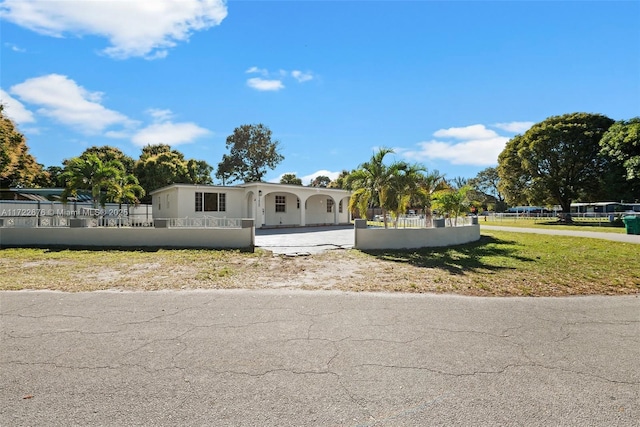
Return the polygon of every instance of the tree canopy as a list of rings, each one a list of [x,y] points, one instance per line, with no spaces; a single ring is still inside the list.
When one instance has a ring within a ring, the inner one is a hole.
[[[500,189],[500,179],[497,168],[491,167],[479,171],[475,178],[469,179],[469,184],[472,188],[467,195],[471,200],[478,202],[486,207],[490,205],[497,211],[500,212],[504,211],[506,208],[505,198]]]
[[[627,186],[636,198],[640,197],[640,117],[636,117],[626,121],[619,121],[613,124],[605,133],[600,141],[601,153],[611,159],[612,163],[622,168]]]
[[[65,167],[62,177],[66,184],[65,189],[62,194],[62,198],[66,201],[69,196],[77,197],[77,190],[82,189],[87,189],[91,191],[93,206],[104,205],[107,201],[106,194],[113,191],[113,189],[125,174],[124,166],[118,160],[112,160],[104,162],[95,154],[88,154],[83,157],[76,157],[68,160]]]
[[[331,180],[328,176],[320,175],[315,178],[311,181],[309,186],[312,187],[326,188],[331,182]]]
[[[328,188],[347,189],[347,179],[350,173],[348,170],[343,169],[337,178],[329,183]]]
[[[0,103],[0,187],[27,187],[32,186],[42,178],[43,168],[29,152],[25,137],[17,131],[16,127],[13,121],[4,115],[4,108]]]
[[[133,158],[125,154],[118,148],[110,146],[101,146],[103,147],[92,146],[84,151],[79,157],[87,159],[89,155],[95,154],[102,162],[117,161],[121,163],[126,173],[129,174],[133,173],[135,162]]]
[[[467,210],[471,203],[467,196],[468,192],[471,190],[471,186],[463,186],[459,188],[449,188],[436,192],[433,197],[433,206],[449,217],[450,225],[457,225],[457,221],[462,212]],[[455,219],[455,223],[451,222]]]
[[[193,184],[211,184],[212,180],[211,175],[212,167],[205,162],[191,159],[187,161],[181,152],[173,149],[168,145],[164,144],[156,144],[143,147],[140,159],[135,163],[134,172],[144,190],[147,195],[144,201],[150,201],[149,193],[159,188],[176,183]]]
[[[302,186],[302,180],[295,175],[297,174],[290,173],[286,173],[288,174],[283,174],[280,180],[280,183],[283,184],[299,185]]]
[[[404,211],[419,188],[418,184],[420,175],[423,167],[419,165],[410,165],[405,162],[395,161],[388,165],[384,163],[384,158],[389,154],[395,153],[392,149],[383,147],[373,154],[370,160],[360,165],[358,169],[349,174],[346,179],[346,186],[354,191],[349,202],[349,209],[354,213],[359,213],[361,217],[366,218],[368,207],[379,206],[382,210],[385,227],[387,227],[387,211],[393,212],[396,217]]]
[[[278,152],[279,146],[279,141],[271,141],[272,131],[262,123],[254,125],[243,125],[235,129],[232,135],[228,136],[226,140],[226,148],[230,150],[229,154],[225,154],[216,171],[216,177],[222,180],[224,184],[235,181],[252,182],[261,182],[268,169],[273,169],[285,158]]]
[[[501,181],[500,188],[509,203],[517,204],[523,200],[535,204],[559,204],[564,212],[569,212],[572,201],[579,197],[597,191],[605,163],[600,153],[600,140],[614,120],[599,114],[573,113],[560,116],[554,116],[534,125],[522,135],[518,135],[509,141],[499,157],[498,171]]]

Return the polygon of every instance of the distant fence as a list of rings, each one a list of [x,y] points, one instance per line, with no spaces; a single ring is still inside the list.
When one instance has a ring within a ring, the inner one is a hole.
[[[95,217],[81,216],[77,217],[57,216],[23,217],[24,216],[10,217],[0,217],[0,227],[11,228],[51,228],[86,227],[153,227],[153,220],[148,221],[138,220],[128,217],[116,218],[118,217]]]
[[[419,216],[402,216],[395,220],[391,218],[387,218],[387,228],[432,228],[438,223],[443,225],[441,226],[457,226],[470,225],[478,221],[476,216],[464,216],[449,218],[436,218],[438,217],[427,218],[421,215]],[[370,225],[377,226],[382,226],[384,220],[379,216],[372,221],[366,222]]]
[[[91,220],[93,226],[134,227],[146,227],[153,226],[152,205],[125,205],[109,203],[95,209],[91,203],[83,202],[70,202],[66,203],[46,201],[26,201],[0,200],[0,221],[4,220],[5,224],[17,227],[67,227],[71,218],[82,218]]]
[[[204,216],[206,217],[196,217],[174,218],[158,219],[154,220],[155,227],[182,228],[242,228],[244,219],[238,218],[226,218],[210,217]]]
[[[558,219],[558,214],[552,213],[492,213],[487,215],[488,219],[497,221],[504,220],[546,220],[550,221]],[[629,215],[634,216],[639,216],[640,212],[611,212],[607,213],[591,212],[586,212],[584,213],[570,213],[572,219],[581,220],[613,221],[617,218]]]

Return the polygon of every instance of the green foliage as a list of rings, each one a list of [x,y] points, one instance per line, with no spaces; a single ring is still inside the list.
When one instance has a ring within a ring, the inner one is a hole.
[[[610,164],[608,170],[610,177],[605,177],[609,182],[604,183],[613,190],[620,189],[619,192],[614,191],[610,200],[619,200],[623,199],[632,200],[636,200],[640,195],[640,117],[636,117],[626,121],[619,121],[615,123],[609,128],[600,141],[601,154],[610,160]]]
[[[347,186],[348,177],[350,173],[350,172],[346,170],[342,170],[338,177],[333,181],[329,182],[328,188],[349,189]]]
[[[261,182],[268,168],[273,169],[285,158],[278,151],[280,142],[271,140],[272,131],[262,123],[256,125],[243,125],[235,129],[233,134],[226,138],[226,147],[230,150],[229,154],[224,154],[216,172],[216,177],[225,183],[237,181],[250,182]]]
[[[134,169],[135,176],[137,177],[147,196],[141,200],[146,202],[150,201],[150,193],[155,190],[162,187],[177,183],[192,184],[212,184],[211,174],[212,168],[206,162],[191,159],[187,161],[181,152],[173,149],[168,145],[164,144],[158,144],[156,145],[148,145],[143,148],[140,158],[136,163]]]
[[[309,186],[311,187],[326,188],[331,183],[331,179],[329,177],[321,175],[322,176],[318,176],[312,180]]]
[[[476,177],[470,180],[469,184],[477,190],[493,198],[498,201],[504,201],[504,197],[500,191],[499,186],[500,179],[497,168],[493,167],[490,167],[479,171]]]
[[[599,140],[614,121],[600,114],[574,113],[561,116],[554,116],[534,125],[522,135],[518,135],[509,141],[499,157],[498,171],[501,181],[500,188],[510,204],[559,204],[565,212],[569,212],[571,202],[580,197],[589,198],[599,190],[599,178],[605,169],[605,162],[600,154]]]
[[[145,190],[140,186],[137,178],[131,174],[125,174],[116,178],[115,182],[110,185],[107,189],[107,201],[122,204],[122,203],[133,204],[139,204],[141,199],[145,194]]]
[[[280,180],[280,183],[283,184],[297,185],[302,186],[302,180],[295,175],[296,174],[289,173],[287,174],[283,174]]]
[[[626,121],[620,121],[615,123],[609,128],[600,141],[601,152],[623,165],[626,170],[626,179],[630,181],[640,179],[640,117],[636,117]]]
[[[108,201],[103,192],[109,194],[122,178],[125,173],[124,166],[119,162],[115,160],[111,160],[103,163],[101,159],[95,154],[88,154],[83,157],[77,157],[67,160],[64,171],[61,175],[66,184],[62,196],[63,200],[67,200],[69,196],[77,197],[77,190],[82,189],[87,189],[91,190],[93,206],[103,205]]]
[[[457,219],[463,212],[467,212],[471,203],[467,196],[468,192],[472,189],[468,186],[457,189],[447,189],[436,192],[433,197],[433,204],[434,208],[449,217],[450,224],[457,225]],[[455,223],[452,222],[455,217]]]
[[[86,159],[91,155],[95,155],[104,163],[111,161],[117,161],[122,164],[126,173],[129,174],[133,173],[134,166],[135,162],[133,158],[125,154],[117,148],[110,146],[104,146],[100,147],[94,146],[85,150],[79,157]],[[66,165],[66,161],[62,163]]]
[[[391,149],[382,147],[376,152],[369,161],[360,165],[358,169],[352,172],[347,179],[347,185],[354,190],[349,202],[349,208],[354,215],[359,213],[362,218],[366,218],[366,214],[369,207],[378,206],[382,207],[386,225],[386,206],[383,206],[382,201],[385,200],[385,193],[388,188],[388,182],[390,178],[390,168],[383,163],[385,155],[395,152]]]
[[[0,104],[0,187],[29,187],[37,184],[43,177],[43,170],[42,165],[38,164],[35,159],[29,152],[25,138],[22,134],[18,132],[13,121],[4,115],[4,108]]]
[[[189,183],[194,184],[208,185],[213,183],[211,175],[213,168],[206,162],[201,160],[189,159],[186,163],[187,172],[189,180]]]
[[[411,164],[395,161],[388,165],[384,163],[385,156],[394,152],[391,148],[380,148],[369,161],[361,164],[359,168],[347,175],[344,184],[346,188],[353,190],[349,203],[349,209],[354,214],[359,213],[361,217],[365,217],[369,207],[379,206],[382,210],[385,227],[387,227],[387,212],[391,212],[396,219],[406,211],[415,201],[423,201],[426,206],[430,204],[429,198],[430,191],[442,181],[439,173],[429,175],[425,175],[426,168],[420,164]]]
[[[436,170],[433,171],[426,171],[418,177],[418,191],[412,196],[411,205],[415,206],[419,206],[423,208],[425,216],[425,225],[430,227],[432,220],[432,203],[433,195],[437,192],[449,188],[444,175]]]
[[[58,166],[50,166],[43,170],[43,172],[35,183],[36,187],[49,188],[60,188],[66,186],[63,177],[62,179],[63,168]]]
[[[411,165],[404,162],[395,162],[389,168],[388,190],[384,192],[384,199],[380,201],[392,213],[395,220],[395,224],[397,227],[397,218],[404,214],[411,205],[411,201],[419,197],[424,196],[424,191],[420,184],[423,177],[422,172],[426,170],[423,165],[415,164]]]

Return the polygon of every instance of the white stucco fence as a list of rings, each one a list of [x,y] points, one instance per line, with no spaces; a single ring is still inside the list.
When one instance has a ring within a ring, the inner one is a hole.
[[[57,228],[0,228],[0,247],[71,247],[122,248],[126,247],[139,248],[151,247],[172,248],[244,249],[253,251],[255,242],[255,228],[252,226],[243,228],[120,228],[107,227]]]
[[[480,239],[480,226],[476,224],[453,227],[431,228],[398,229],[390,228],[371,228],[359,227],[356,223],[355,232],[355,248],[361,250],[409,249],[414,249],[428,247],[443,247],[463,244],[473,242]]]

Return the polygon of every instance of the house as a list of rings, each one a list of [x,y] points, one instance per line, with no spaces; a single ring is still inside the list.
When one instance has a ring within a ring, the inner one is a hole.
[[[189,184],[175,184],[152,191],[153,219],[213,217],[222,218],[247,218],[255,220],[256,228],[295,226],[326,225],[349,224],[351,217],[347,207],[351,192],[345,190],[328,188],[306,187],[294,185],[257,182],[233,186],[193,185]]]

